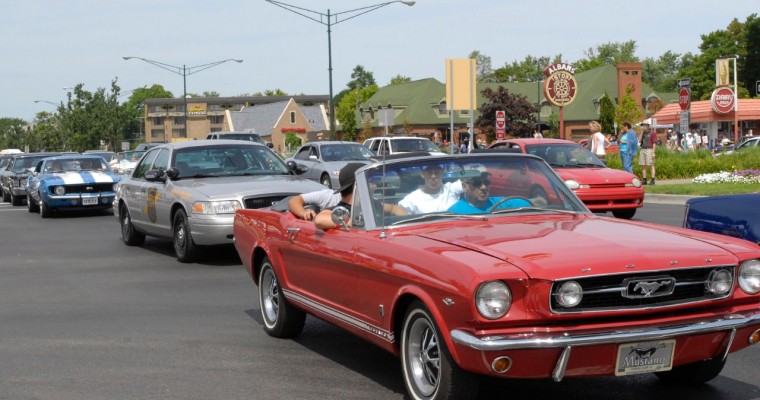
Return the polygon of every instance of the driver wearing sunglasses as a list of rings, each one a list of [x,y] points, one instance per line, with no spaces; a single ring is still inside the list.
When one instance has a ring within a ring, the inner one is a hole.
[[[497,203],[498,209],[509,208],[527,207],[532,206],[527,200],[520,198],[509,199],[499,204],[503,197],[489,197],[490,191],[490,172],[482,172],[479,176],[462,179],[463,198],[458,201],[447,210],[459,214],[477,214],[488,213]]]

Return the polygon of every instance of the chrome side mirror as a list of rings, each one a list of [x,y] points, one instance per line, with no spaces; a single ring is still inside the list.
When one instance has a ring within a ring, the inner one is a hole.
[[[343,229],[345,231],[349,231],[348,223],[350,219],[350,212],[347,208],[340,206],[333,208],[331,215],[332,222]]]

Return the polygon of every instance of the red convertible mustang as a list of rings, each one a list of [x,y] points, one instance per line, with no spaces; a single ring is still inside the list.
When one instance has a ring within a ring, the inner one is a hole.
[[[340,206],[331,213],[339,228],[323,230],[288,213],[265,209],[238,209],[234,222],[235,247],[258,290],[264,329],[271,337],[288,338],[302,333],[306,313],[328,321],[400,357],[404,383],[411,399],[474,398],[481,375],[508,378],[552,378],[630,375],[654,372],[660,379],[687,385],[707,381],[719,375],[729,354],[760,343],[760,248],[750,242],[721,235],[599,216],[590,212],[541,158],[525,154],[479,153],[466,155],[407,158],[368,165],[357,171],[350,212]],[[407,204],[411,201],[427,202],[425,214],[385,215],[386,204]]]

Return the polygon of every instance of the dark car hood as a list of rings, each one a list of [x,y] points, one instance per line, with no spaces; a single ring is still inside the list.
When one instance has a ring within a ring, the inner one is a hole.
[[[288,193],[302,193],[325,189],[325,187],[313,181],[295,176],[285,175],[253,175],[247,176],[213,177],[206,178],[184,179],[172,181],[172,185],[176,188],[195,191],[210,198],[223,197],[228,197],[235,194],[243,196],[261,194]]]
[[[575,216],[561,215],[550,216],[542,215],[515,217],[492,218],[486,221],[475,221],[459,223],[455,228],[450,225],[418,232],[419,236],[489,255],[512,264],[521,269],[530,277],[542,279],[554,279],[577,276],[642,271],[653,269],[728,264],[734,264],[738,261],[734,253],[757,252],[757,247],[752,248],[751,243],[727,237],[671,227],[580,214]]]

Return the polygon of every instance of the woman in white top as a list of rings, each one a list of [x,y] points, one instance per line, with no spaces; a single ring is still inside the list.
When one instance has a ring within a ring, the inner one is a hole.
[[[604,160],[606,156],[606,148],[609,144],[605,136],[601,131],[601,125],[596,121],[592,121],[589,123],[589,127],[592,134],[589,138],[590,148],[591,152],[595,154],[600,159]]]
[[[458,201],[463,191],[461,181],[454,182],[443,184],[442,179],[443,169],[437,164],[427,165],[421,174],[425,185],[407,195],[397,204],[405,209],[411,214],[417,214],[446,211],[452,205]]]

